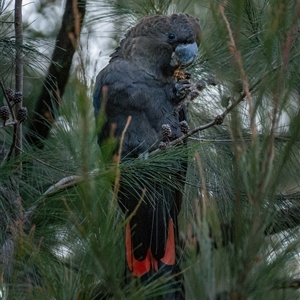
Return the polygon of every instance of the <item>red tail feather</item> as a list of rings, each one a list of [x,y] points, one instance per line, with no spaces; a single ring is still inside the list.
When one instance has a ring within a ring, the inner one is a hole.
[[[144,260],[138,260],[134,257],[131,240],[131,233],[130,226],[131,225],[127,224],[126,229],[126,256],[128,267],[133,276],[140,277],[147,273],[152,269],[158,271],[158,263],[156,259],[154,259],[149,248],[146,257]],[[175,242],[174,225],[172,220],[170,219],[168,227],[168,238],[166,242],[165,255],[160,261],[167,265],[174,265],[176,256],[175,251]]]
[[[165,254],[163,258],[161,260],[164,264],[169,265],[174,265],[175,263],[176,254],[175,247],[175,242],[174,225],[172,219],[169,220],[168,231],[168,238],[166,244]]]

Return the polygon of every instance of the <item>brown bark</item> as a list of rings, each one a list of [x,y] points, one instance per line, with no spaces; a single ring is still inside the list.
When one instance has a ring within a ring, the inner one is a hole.
[[[60,30],[56,40],[55,49],[52,56],[52,61],[49,67],[47,75],[44,81],[43,88],[37,102],[30,122],[29,131],[25,137],[29,144],[42,148],[43,146],[43,140],[47,138],[55,118],[55,112],[59,106],[60,100],[64,92],[68,79],[73,57],[76,50],[76,45],[81,31],[82,25],[86,10],[86,0],[67,0]]]

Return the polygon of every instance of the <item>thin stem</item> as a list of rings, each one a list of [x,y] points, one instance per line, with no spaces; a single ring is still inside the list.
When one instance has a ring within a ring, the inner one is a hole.
[[[10,111],[13,121],[14,122],[16,121],[14,112],[13,107],[13,106],[10,102],[7,94],[6,91],[5,87],[2,81],[0,79],[0,86],[1,88],[5,99],[8,107]],[[8,124],[7,122],[6,124]]]
[[[131,121],[132,117],[130,116],[128,116],[127,121],[121,135],[119,148],[118,151],[116,158],[116,175],[114,187],[114,194],[113,192],[114,198],[112,198],[116,201],[120,186],[120,177],[121,175],[119,166],[121,161],[123,144],[125,136],[125,134]],[[115,201],[111,202],[114,203]]]
[[[244,91],[247,99],[248,101],[249,111],[249,115],[251,122],[251,130],[253,138],[253,142],[255,139],[257,131],[255,121],[253,110],[252,102],[247,75],[244,69],[241,54],[236,45],[230,25],[230,24],[225,14],[225,7],[228,1],[224,1],[224,3],[219,5],[219,10],[221,14],[226,25],[230,41],[229,46],[230,53],[231,51],[234,56],[235,60],[235,61],[239,69],[242,82]]]
[[[239,103],[243,101],[246,95],[244,92],[238,99],[238,100],[230,105],[221,115],[217,115],[213,120],[203,125],[198,126],[191,130],[187,133],[169,143],[166,148],[168,148],[172,146],[180,144],[191,136],[197,133],[198,132],[205,130],[215,125],[219,125],[223,123],[224,119]],[[162,150],[158,148],[150,153],[149,155],[153,155],[161,151],[163,151]],[[253,89],[260,81],[259,81],[251,88]]]
[[[23,34],[22,9],[22,0],[15,0],[15,25],[16,47],[17,45],[16,54],[16,58],[15,81],[15,91],[23,95],[23,60],[22,56]],[[21,122],[15,125],[14,135],[15,134],[15,147],[14,151],[16,156],[20,155],[22,148],[22,127]],[[15,104],[15,114],[17,115],[18,111],[22,106],[22,96],[21,101]],[[19,169],[22,170],[22,165],[20,161]]]

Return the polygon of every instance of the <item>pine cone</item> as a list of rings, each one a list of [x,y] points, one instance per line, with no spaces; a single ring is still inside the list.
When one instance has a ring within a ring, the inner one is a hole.
[[[171,136],[172,132],[171,128],[169,124],[163,124],[161,128],[162,134],[163,137],[165,138],[169,138]]]
[[[14,102],[16,103],[20,103],[22,100],[22,93],[20,92],[15,92],[14,97]],[[27,113],[27,110],[26,111]]]
[[[23,107],[19,108],[19,109],[17,113],[17,119],[20,123],[26,120],[27,118],[27,109],[26,107]]]
[[[180,124],[180,129],[183,134],[187,134],[190,129],[188,124],[187,121],[183,120],[185,121],[181,121]]]
[[[14,90],[10,89],[12,88],[9,88],[5,89],[6,94],[9,100],[10,101],[14,101],[15,94]]]
[[[158,148],[162,150],[166,149],[167,145],[165,142],[160,142],[158,146]]]
[[[0,108],[0,117],[4,122],[8,120],[10,116],[10,114],[9,107],[7,106],[3,106],[1,107]]]

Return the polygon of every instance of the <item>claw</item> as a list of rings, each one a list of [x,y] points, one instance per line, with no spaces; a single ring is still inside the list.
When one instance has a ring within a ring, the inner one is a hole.
[[[185,79],[191,79],[192,76],[191,73],[185,71],[184,74],[185,75]]]
[[[176,93],[176,97],[179,97],[177,98],[182,99],[186,97],[190,90],[191,84],[187,81],[189,80],[179,80],[175,85]]]

